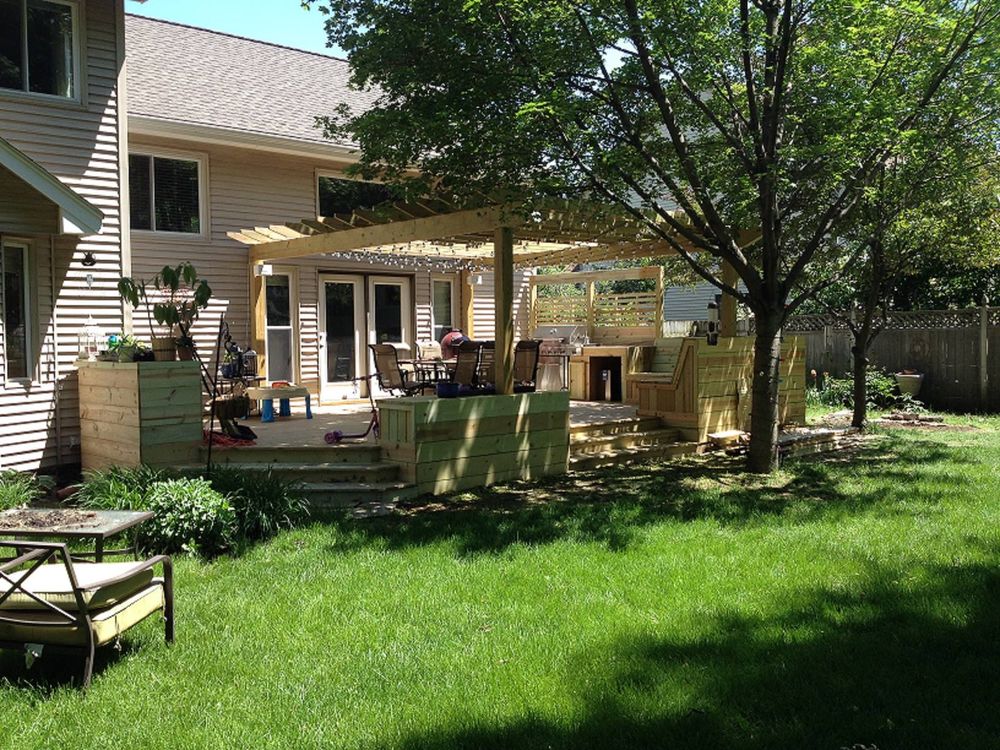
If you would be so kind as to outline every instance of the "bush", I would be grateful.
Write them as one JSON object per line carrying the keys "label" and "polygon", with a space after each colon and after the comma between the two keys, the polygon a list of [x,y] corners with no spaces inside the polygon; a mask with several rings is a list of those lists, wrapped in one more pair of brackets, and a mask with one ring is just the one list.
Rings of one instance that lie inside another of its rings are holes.
{"label": "bush", "polygon": [[236,537],[236,517],[229,499],[214,489],[207,480],[200,478],[184,478],[157,482],[152,485],[145,497],[147,508],[155,513],[154,517],[139,527],[138,544],[146,551],[161,553],[189,552],[208,556],[217,555],[231,548]]}
{"label": "bush", "polygon": [[[886,372],[870,366],[866,373],[867,397],[867,407],[873,409],[888,409],[903,408],[914,411],[923,411],[923,404],[909,396],[905,396],[899,393],[894,376]],[[853,378],[836,378],[827,376],[821,381],[817,380],[817,386],[807,389],[807,402],[833,407],[853,408],[854,394]]]}
{"label": "bush", "polygon": [[102,510],[148,510],[147,495],[155,483],[172,478],[167,471],[144,466],[133,468],[115,467],[85,473],[83,486],[75,495],[73,501],[86,508]]}
{"label": "bush", "polygon": [[254,541],[269,538],[281,530],[296,526],[308,516],[308,507],[301,483],[295,482],[289,483],[275,475],[271,469],[261,470],[251,470],[230,466],[213,466],[208,480],[216,491],[228,497],[235,511],[237,533],[241,539]]}
{"label": "bush", "polygon": [[42,486],[34,476],[25,472],[10,470],[0,471],[0,511],[18,507],[29,503],[38,498],[42,493]]}

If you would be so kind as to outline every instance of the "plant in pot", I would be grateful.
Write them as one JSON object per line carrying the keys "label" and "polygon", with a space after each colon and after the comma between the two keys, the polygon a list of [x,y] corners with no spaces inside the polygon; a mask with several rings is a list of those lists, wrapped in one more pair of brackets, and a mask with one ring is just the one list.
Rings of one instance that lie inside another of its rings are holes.
{"label": "plant in pot", "polygon": [[152,360],[152,352],[148,345],[129,335],[110,336],[108,346],[108,352],[112,360],[125,363],[147,361]]}
{"label": "plant in pot", "polygon": [[[153,349],[157,360],[173,360],[175,351],[180,360],[194,359],[195,345],[190,330],[200,314],[208,305],[212,291],[206,280],[199,278],[196,270],[190,262],[184,262],[174,267],[166,266],[148,283],[125,277],[119,281],[118,287],[120,295],[136,309],[142,302],[146,302],[147,316],[151,316],[150,326],[153,331],[153,320],[168,331],[167,337],[153,336]],[[150,291],[150,286],[155,289],[155,293]]]}

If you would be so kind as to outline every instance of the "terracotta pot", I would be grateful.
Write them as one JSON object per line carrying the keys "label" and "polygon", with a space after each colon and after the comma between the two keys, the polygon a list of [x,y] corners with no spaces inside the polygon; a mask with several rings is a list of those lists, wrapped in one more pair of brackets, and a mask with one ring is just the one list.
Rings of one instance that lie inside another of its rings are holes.
{"label": "terracotta pot", "polygon": [[173,337],[157,337],[153,336],[151,341],[155,361],[172,361],[176,359],[177,351],[175,340]]}

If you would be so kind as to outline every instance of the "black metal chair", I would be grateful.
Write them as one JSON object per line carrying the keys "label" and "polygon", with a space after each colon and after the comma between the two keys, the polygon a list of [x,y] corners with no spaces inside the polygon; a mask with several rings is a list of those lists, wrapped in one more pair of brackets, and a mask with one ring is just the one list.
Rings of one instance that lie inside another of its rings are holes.
{"label": "black metal chair", "polygon": [[514,393],[535,392],[537,383],[537,373],[541,340],[522,340],[516,344],[514,356]]}
{"label": "black metal chair", "polygon": [[372,344],[368,346],[372,352],[376,370],[376,377],[381,388],[390,393],[400,393],[406,396],[410,396],[436,387],[435,383],[411,379],[412,372],[403,370],[399,361],[397,348],[391,344]]}

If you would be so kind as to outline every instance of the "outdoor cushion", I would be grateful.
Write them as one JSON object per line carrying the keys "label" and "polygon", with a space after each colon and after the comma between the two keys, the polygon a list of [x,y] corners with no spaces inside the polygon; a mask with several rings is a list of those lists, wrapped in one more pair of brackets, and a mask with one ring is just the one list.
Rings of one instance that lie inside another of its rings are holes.
{"label": "outdoor cushion", "polygon": [[[0,618],[23,619],[38,622],[54,623],[52,626],[13,623],[0,620],[0,642],[23,643],[37,643],[51,645],[78,646],[87,644],[86,629],[78,624],[65,624],[65,619],[56,613],[33,610],[5,610],[0,614]],[[146,587],[119,603],[91,615],[96,647],[107,644],[150,615],[165,608],[165,595],[162,579],[156,578]]]}
{"label": "outdoor cushion", "polygon": [[[151,567],[139,568],[140,563],[124,562],[120,563],[74,563],[74,569],[84,602],[89,609],[101,609],[120,601],[149,585],[154,575]],[[68,611],[76,611],[77,605],[65,566],[61,564],[47,564],[40,567],[27,579],[25,587],[41,599]],[[45,605],[35,600],[20,590],[16,590],[9,598],[0,605],[0,610],[47,610]],[[0,577],[0,595],[10,590],[11,584]],[[18,582],[27,571],[18,571],[9,575]],[[125,580],[110,584],[104,583],[127,574]]]}

